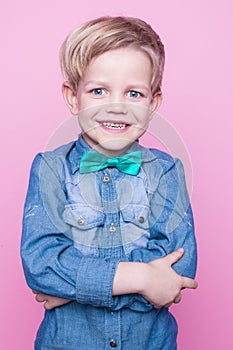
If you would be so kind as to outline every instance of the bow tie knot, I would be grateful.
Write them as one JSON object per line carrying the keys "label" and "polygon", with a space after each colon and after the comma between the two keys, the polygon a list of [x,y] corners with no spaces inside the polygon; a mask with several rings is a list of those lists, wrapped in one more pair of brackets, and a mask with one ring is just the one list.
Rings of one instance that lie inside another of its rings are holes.
{"label": "bow tie knot", "polygon": [[118,159],[120,158],[109,158],[107,161],[109,167],[116,167],[120,160]]}
{"label": "bow tie knot", "polygon": [[84,154],[80,161],[80,170],[79,168],[81,174],[98,171],[108,167],[116,167],[120,171],[132,175],[138,175],[142,161],[141,151],[132,152],[132,153],[125,154],[119,157],[108,157],[102,154],[95,152],[92,151],[84,153]]}

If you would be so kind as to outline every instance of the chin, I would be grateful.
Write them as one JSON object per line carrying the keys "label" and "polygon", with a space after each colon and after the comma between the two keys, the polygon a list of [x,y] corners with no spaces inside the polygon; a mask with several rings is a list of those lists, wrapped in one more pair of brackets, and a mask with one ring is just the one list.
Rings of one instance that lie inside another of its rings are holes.
{"label": "chin", "polygon": [[103,150],[101,151],[103,152],[112,154],[116,153],[120,154],[127,150],[134,141],[130,140],[117,140],[111,139],[111,140],[100,143],[98,148]]}

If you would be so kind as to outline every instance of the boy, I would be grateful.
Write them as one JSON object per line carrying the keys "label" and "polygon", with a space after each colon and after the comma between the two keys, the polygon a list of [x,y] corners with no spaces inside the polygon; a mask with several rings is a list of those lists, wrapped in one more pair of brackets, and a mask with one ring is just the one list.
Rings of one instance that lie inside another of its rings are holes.
{"label": "boy", "polygon": [[82,349],[102,350],[114,348],[128,350],[176,349],[177,325],[167,307],[181,300],[181,288],[196,288],[197,284],[193,279],[196,267],[196,250],[192,214],[186,189],[181,162],[158,150],[143,148],[138,142],[161,102],[161,85],[164,63],[164,48],[158,36],[147,23],[135,18],[117,17],[105,17],[88,22],[72,32],[65,41],[61,50],[61,66],[66,79],[63,85],[63,96],[72,114],[77,114],[82,133],[77,140],[54,151],[38,154],[33,162],[25,208],[21,252],[26,279],[29,285],[35,291],[37,301],[45,301],[45,316],[38,332],[35,344],[35,350],[60,349],[67,350]]}

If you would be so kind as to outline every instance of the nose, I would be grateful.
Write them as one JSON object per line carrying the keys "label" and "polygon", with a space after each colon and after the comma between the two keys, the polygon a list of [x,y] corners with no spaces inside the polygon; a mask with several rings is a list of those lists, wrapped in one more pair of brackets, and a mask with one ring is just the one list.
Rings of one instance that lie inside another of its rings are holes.
{"label": "nose", "polygon": [[125,103],[119,102],[112,102],[106,105],[106,111],[107,113],[118,114],[125,114],[123,115],[127,114],[127,107]]}

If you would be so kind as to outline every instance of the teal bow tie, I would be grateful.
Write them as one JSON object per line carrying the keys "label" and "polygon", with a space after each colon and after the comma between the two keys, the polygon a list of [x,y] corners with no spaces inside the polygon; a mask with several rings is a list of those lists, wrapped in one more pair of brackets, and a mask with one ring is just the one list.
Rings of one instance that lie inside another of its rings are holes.
{"label": "teal bow tie", "polygon": [[98,171],[103,169],[107,167],[116,167],[120,171],[132,175],[138,175],[142,161],[141,151],[132,152],[132,153],[125,154],[119,157],[108,157],[102,154],[95,152],[90,152],[85,152],[80,162],[80,170],[79,168],[81,174]]}

